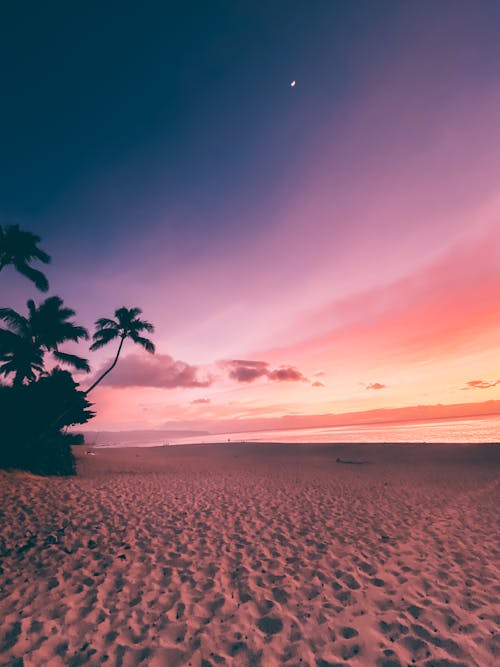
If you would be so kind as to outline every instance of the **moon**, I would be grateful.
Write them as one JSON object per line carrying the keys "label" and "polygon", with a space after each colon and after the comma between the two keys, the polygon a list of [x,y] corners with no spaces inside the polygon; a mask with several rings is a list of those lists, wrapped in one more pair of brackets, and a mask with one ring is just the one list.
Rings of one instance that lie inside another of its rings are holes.
{"label": "moon", "polygon": [[291,86],[292,88],[296,86],[296,81],[294,80],[292,80],[290,84],[290,88]]}

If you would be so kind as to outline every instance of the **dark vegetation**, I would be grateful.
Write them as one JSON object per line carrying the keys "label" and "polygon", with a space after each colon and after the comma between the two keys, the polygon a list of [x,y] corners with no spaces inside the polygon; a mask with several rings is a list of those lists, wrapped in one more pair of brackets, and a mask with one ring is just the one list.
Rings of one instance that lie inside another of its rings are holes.
{"label": "dark vegetation", "polygon": [[[86,396],[116,367],[125,339],[130,339],[151,353],[155,351],[154,344],[141,333],[154,331],[149,322],[140,319],[141,309],[121,307],[114,312],[115,319],[101,318],[96,321],[90,350],[96,350],[115,340],[120,341],[113,362],[87,389],[81,389],[69,370],[62,370],[60,364],[75,370],[90,373],[89,360],[59,349],[66,342],[78,343],[90,339],[87,330],[73,321],[76,312],[65,305],[59,296],[50,296],[38,305],[32,300],[27,301],[27,314],[22,314],[11,308],[0,308],[0,320],[4,325],[0,330],[0,468],[25,470],[40,474],[75,475],[75,462],[70,445],[82,444],[83,438],[66,430],[70,426],[85,424],[95,415]],[[38,247],[41,238],[14,225],[5,227],[0,226],[0,272],[9,265],[33,282],[38,289],[46,292],[50,286],[44,274],[31,266],[32,261],[50,262],[50,257]]]}

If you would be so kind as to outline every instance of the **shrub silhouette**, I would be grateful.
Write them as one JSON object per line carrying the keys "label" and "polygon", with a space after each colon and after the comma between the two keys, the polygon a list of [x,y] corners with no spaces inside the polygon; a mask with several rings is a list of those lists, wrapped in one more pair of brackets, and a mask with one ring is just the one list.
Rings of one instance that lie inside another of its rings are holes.
{"label": "shrub silhouette", "polygon": [[[56,368],[50,373],[27,385],[7,386],[0,386],[0,411],[2,418],[0,429],[0,467],[10,469],[23,469],[37,474],[72,475],[76,474],[75,463],[70,444],[75,443],[75,435],[62,432],[61,429],[74,424],[84,424],[94,416],[89,403],[69,372]],[[50,427],[62,405],[68,406],[63,419],[59,420],[58,427]]]}

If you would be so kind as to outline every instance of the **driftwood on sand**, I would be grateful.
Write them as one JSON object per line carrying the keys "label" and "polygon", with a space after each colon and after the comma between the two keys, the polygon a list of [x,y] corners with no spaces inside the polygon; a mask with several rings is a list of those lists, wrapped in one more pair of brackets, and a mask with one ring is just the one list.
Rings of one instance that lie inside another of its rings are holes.
{"label": "driftwood on sand", "polygon": [[348,460],[342,459],[338,457],[337,456],[336,463],[345,464],[356,465],[360,465],[368,463],[368,461],[362,460]]}

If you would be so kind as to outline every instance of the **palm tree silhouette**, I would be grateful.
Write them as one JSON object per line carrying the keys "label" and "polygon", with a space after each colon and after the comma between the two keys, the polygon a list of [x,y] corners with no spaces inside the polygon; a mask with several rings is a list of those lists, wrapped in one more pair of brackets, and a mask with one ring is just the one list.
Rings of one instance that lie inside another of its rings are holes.
{"label": "palm tree silhouette", "polygon": [[11,265],[20,273],[32,281],[39,290],[46,292],[49,286],[46,276],[41,272],[31,267],[30,264],[33,260],[38,260],[45,264],[49,264],[51,260],[50,256],[38,247],[38,243],[41,241],[40,237],[32,233],[20,229],[18,225],[12,225],[4,227],[0,226],[0,271],[7,266]]}
{"label": "palm tree silhouette", "polygon": [[13,386],[18,386],[22,385],[25,379],[32,383],[44,371],[43,358],[43,350],[29,338],[9,330],[0,329],[0,374],[7,376],[10,374],[14,374]]}
{"label": "palm tree silhouette", "polygon": [[93,342],[90,348],[93,351],[99,349],[115,339],[120,339],[116,355],[111,365],[85,392],[85,396],[96,387],[113,369],[116,365],[122,349],[124,342],[127,338],[140,345],[148,352],[154,354],[155,350],[154,344],[147,338],[140,335],[144,331],[151,333],[154,331],[154,326],[150,323],[137,317],[143,312],[140,308],[133,308],[129,309],[122,307],[114,312],[116,320],[105,318],[100,318],[95,322],[96,330],[93,336]]}
{"label": "palm tree silhouette", "polygon": [[0,308],[0,319],[6,322],[9,328],[0,330],[0,373],[5,375],[14,374],[14,385],[23,384],[25,380],[31,382],[44,372],[44,354],[49,351],[56,360],[78,370],[90,371],[87,360],[75,355],[59,351],[59,345],[69,341],[77,342],[81,339],[88,339],[88,333],[86,329],[68,320],[76,314],[73,310],[63,305],[63,300],[56,295],[48,298],[37,307],[32,299],[27,302],[28,317],[25,317],[12,308]]}

